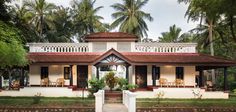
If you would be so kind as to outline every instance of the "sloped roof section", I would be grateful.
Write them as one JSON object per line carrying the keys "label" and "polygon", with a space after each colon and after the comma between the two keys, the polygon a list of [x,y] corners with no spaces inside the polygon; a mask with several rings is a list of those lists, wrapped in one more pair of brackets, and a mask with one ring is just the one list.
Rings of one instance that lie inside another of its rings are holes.
{"label": "sloped roof section", "polygon": [[134,42],[138,41],[138,37],[136,35],[120,32],[100,32],[98,33],[94,33],[90,34],[85,37],[85,41],[90,42]]}
{"label": "sloped roof section", "polygon": [[28,57],[31,63],[59,63],[57,64],[62,63],[66,63],[77,64],[82,63],[87,64],[91,63],[97,58],[101,55],[103,54],[101,53],[30,53],[29,52]]}
{"label": "sloped roof section", "polygon": [[170,65],[175,64],[194,65],[199,66],[236,66],[236,61],[230,60],[223,58],[219,57],[196,53],[150,53],[144,52],[146,53],[134,52],[125,52],[127,53],[122,53],[124,56],[133,62],[138,64],[139,63],[151,63],[162,64],[166,64]]}
{"label": "sloped roof section", "polygon": [[190,53],[161,53],[141,52],[117,52],[116,50],[112,49],[104,53],[98,52],[75,53],[30,53],[29,52],[28,57],[31,63],[60,63],[67,64],[65,63],[76,64],[82,64],[80,63],[94,65],[99,62],[99,61],[112,54],[113,54],[130,64],[137,65],[153,64],[158,65],[182,65],[203,66],[236,66],[236,61],[214,56],[204,55],[206,54]]}

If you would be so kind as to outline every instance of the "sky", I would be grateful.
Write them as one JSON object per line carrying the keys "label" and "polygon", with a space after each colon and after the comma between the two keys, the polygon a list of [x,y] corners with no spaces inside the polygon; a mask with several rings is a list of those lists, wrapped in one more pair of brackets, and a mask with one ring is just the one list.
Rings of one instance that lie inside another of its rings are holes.
{"label": "sky", "polygon": [[[169,31],[169,27],[175,24],[182,29],[182,33],[187,32],[195,27],[197,25],[196,21],[195,23],[191,22],[192,21],[187,22],[187,18],[185,18],[185,13],[187,9],[188,6],[182,3],[180,4],[175,0],[149,0],[149,2],[141,9],[147,12],[151,14],[151,15],[154,19],[152,22],[146,21],[149,29],[148,34],[148,38],[151,38],[155,40],[160,36],[162,32],[166,32]],[[101,6],[105,6],[98,13],[98,15],[102,16],[104,19],[101,21],[107,23],[112,23],[114,20],[111,16],[112,13],[115,12],[110,6],[115,3],[122,3],[122,0],[96,0],[95,7]],[[70,5],[71,0],[47,0],[45,1],[53,3],[57,5],[61,5],[65,7],[69,7]],[[116,29],[112,31],[119,31]]]}

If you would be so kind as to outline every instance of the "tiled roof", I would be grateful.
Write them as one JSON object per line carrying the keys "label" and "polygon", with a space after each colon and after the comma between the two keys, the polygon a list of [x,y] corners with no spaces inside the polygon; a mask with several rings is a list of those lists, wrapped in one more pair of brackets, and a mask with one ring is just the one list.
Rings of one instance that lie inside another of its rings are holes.
{"label": "tiled roof", "polygon": [[[214,56],[204,55],[206,54],[190,53],[154,53],[144,52],[146,53],[140,52],[122,52],[120,53],[112,49],[108,51],[110,55],[111,54],[118,54],[124,58],[129,61],[130,64],[145,64],[149,63],[158,64],[166,64],[170,65],[175,64],[184,64],[188,65],[205,66],[236,66],[236,62],[231,60],[226,59]],[[28,54],[29,60],[33,63],[83,63],[92,64],[103,55],[107,54],[107,52],[105,53],[99,53],[88,52],[84,53],[30,53]]]}

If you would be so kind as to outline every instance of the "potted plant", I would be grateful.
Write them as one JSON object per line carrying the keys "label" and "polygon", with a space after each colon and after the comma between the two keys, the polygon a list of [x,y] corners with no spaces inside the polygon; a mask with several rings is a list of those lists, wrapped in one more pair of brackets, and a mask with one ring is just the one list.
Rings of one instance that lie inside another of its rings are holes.
{"label": "potted plant", "polygon": [[110,72],[106,74],[105,77],[105,83],[107,84],[110,89],[111,92],[113,88],[117,85],[118,81],[119,78],[115,76],[115,73],[114,72]]}

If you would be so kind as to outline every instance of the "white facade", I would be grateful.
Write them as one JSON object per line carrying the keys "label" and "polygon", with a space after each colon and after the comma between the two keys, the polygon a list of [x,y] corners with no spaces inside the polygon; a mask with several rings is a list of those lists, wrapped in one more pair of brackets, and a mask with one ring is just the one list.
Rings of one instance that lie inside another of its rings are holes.
{"label": "white facade", "polygon": [[[145,84],[146,88],[150,87],[154,87],[152,91],[137,91],[137,98],[156,98],[156,94],[160,91],[166,92],[164,98],[195,98],[192,90],[198,90],[197,86],[196,77],[199,76],[199,72],[197,72],[197,65],[191,64],[170,64],[160,64],[156,62],[154,63],[149,62],[147,63],[129,63],[126,59],[122,58],[120,59],[126,63],[121,66],[119,65],[116,72],[118,77],[128,78],[129,84],[137,84],[137,77],[139,73],[135,73],[138,71],[137,66],[145,66],[146,68],[145,79],[146,83]],[[85,53],[104,54],[101,57],[105,59],[103,56],[112,49],[118,52],[113,54],[118,55],[124,53],[133,53],[139,55],[139,53],[145,54],[145,51],[149,55],[153,54],[157,55],[162,54],[176,54],[180,53],[185,54],[192,54],[197,53],[196,46],[198,45],[195,43],[146,43],[131,41],[125,42],[127,41],[90,41],[92,42],[80,43],[29,43],[30,53],[35,54],[39,53],[41,54],[51,52],[60,52],[60,54],[71,52],[81,54]],[[72,74],[73,80],[65,79],[65,85],[67,86],[74,86],[78,87],[79,82],[77,82],[80,77],[79,76],[80,65],[84,65],[88,67],[87,72],[88,77],[83,80],[89,80],[99,76],[99,78],[103,77],[108,71],[103,71],[96,65],[102,61],[96,63],[92,62],[88,64],[80,63],[72,63],[74,64],[64,62],[62,63],[53,63],[47,62],[46,64],[38,63],[34,63],[29,66],[29,78],[30,76],[29,85],[32,86],[39,86],[41,78],[41,67],[48,66],[48,77],[50,81],[55,82],[59,78],[64,78],[64,67],[72,67]],[[168,84],[173,84],[171,88],[162,88],[159,83],[159,79],[153,79],[153,67],[159,67],[160,71],[160,78],[166,79]],[[221,92],[211,92],[204,91],[200,89],[202,93],[202,98],[228,98],[228,94]],[[178,88],[174,83],[177,78],[176,67],[183,67],[183,80],[184,86]],[[113,63],[115,65],[108,65],[111,66],[117,65]],[[119,58],[123,56],[117,56]],[[156,85],[153,85],[155,81]],[[158,89],[154,88],[158,86]],[[71,85],[70,82],[74,83]],[[128,73],[127,70],[127,66],[128,68]],[[99,58],[95,59],[99,60]]]}

